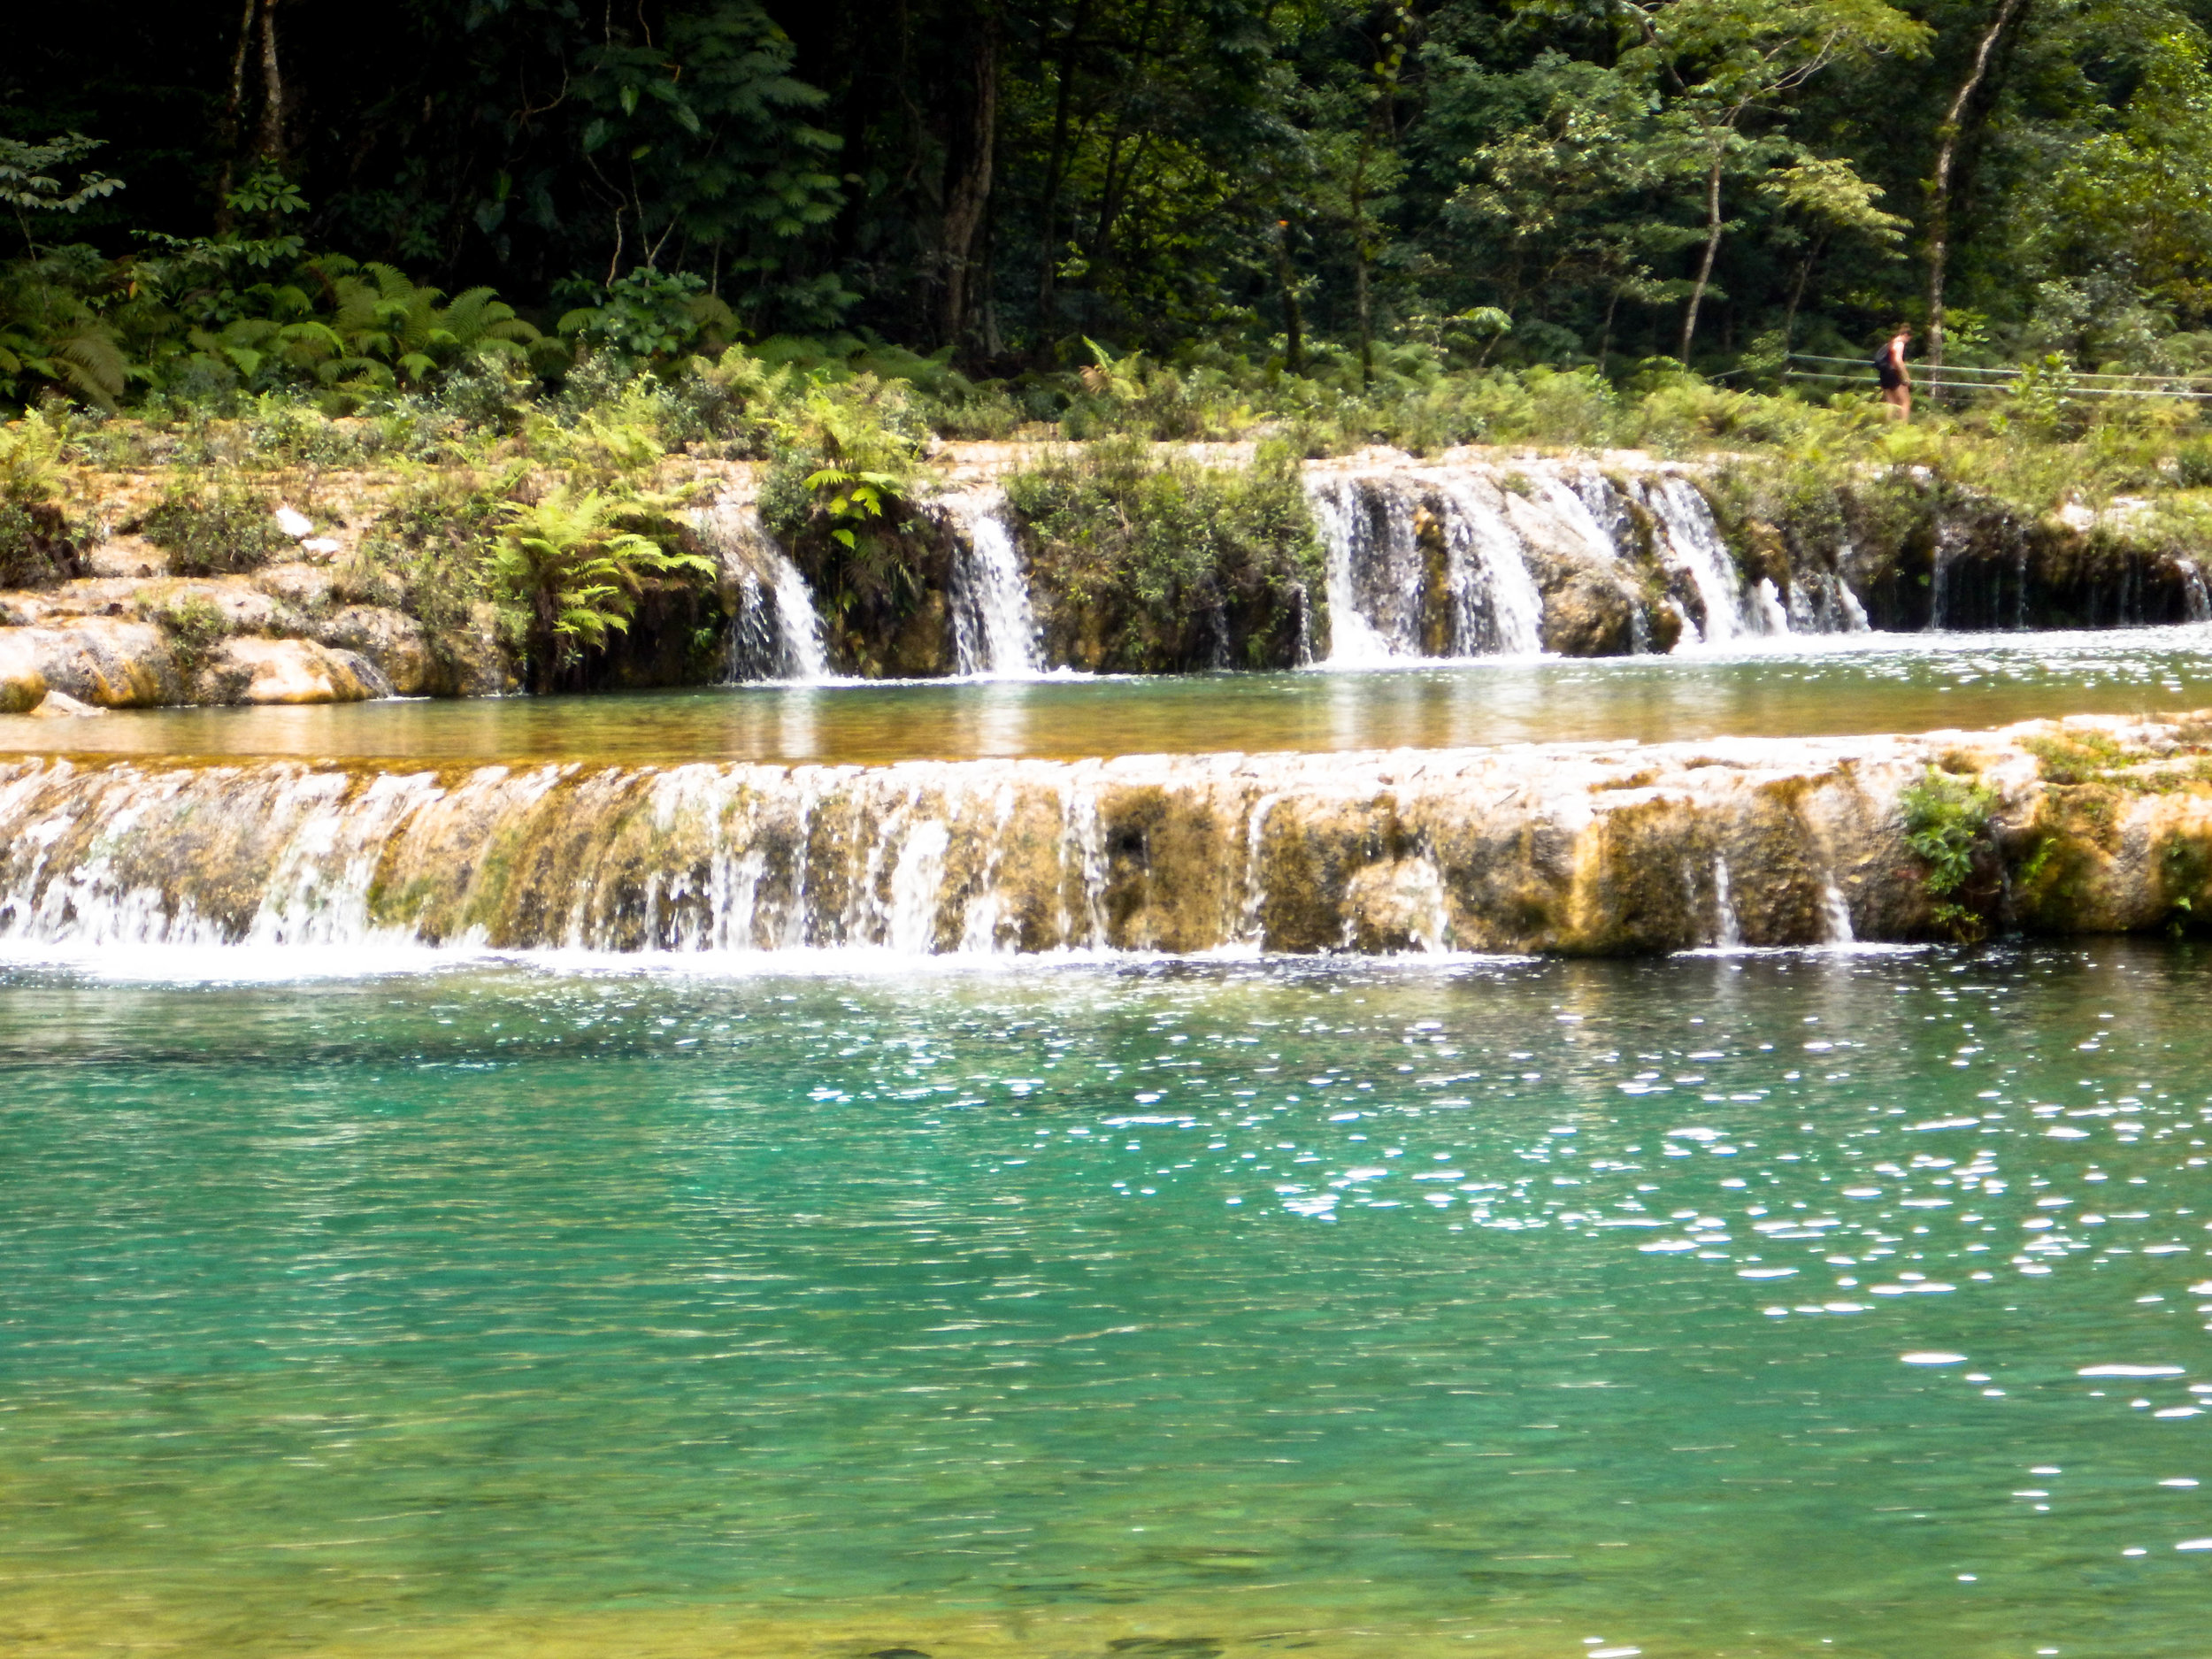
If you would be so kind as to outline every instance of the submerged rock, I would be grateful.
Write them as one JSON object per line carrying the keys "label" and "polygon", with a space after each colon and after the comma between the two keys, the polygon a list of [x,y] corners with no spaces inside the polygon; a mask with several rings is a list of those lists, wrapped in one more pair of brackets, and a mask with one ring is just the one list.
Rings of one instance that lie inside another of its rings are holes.
{"label": "submerged rock", "polygon": [[[1127,757],[1109,761],[915,762],[887,766],[498,767],[403,773],[279,762],[215,767],[26,759],[0,765],[0,936],[58,941],[343,943],[379,937],[438,945],[680,951],[868,948],[898,952],[1244,949],[1375,953],[1441,949],[1618,955],[1716,945],[1803,945],[1946,936],[1985,925],[2084,931],[2170,926],[2212,907],[2212,716],[2163,722],[2079,720],[1970,734],[1293,756]],[[1976,878],[1940,894],[1907,839],[1910,815],[1970,792]],[[1967,781],[1930,793],[1930,772]]]}

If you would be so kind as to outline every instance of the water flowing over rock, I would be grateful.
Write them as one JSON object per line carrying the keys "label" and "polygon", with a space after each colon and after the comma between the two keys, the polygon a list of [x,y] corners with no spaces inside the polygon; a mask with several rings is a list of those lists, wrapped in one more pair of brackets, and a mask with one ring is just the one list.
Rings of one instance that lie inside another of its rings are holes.
{"label": "water flowing over rock", "polygon": [[818,680],[828,677],[827,654],[814,597],[802,572],[766,532],[752,498],[730,493],[699,511],[695,523],[702,538],[718,558],[723,584],[730,595],[725,680],[733,682],[757,680]]}
{"label": "water flowing over rock", "polygon": [[219,766],[23,759],[0,764],[0,939],[47,946],[408,943],[467,948],[744,952],[863,949],[902,954],[1249,950],[1379,953],[1448,949],[1620,954],[1723,945],[1816,945],[1927,937],[1942,921],[1904,837],[1899,802],[1932,764],[1977,774],[1994,790],[1989,918],[2080,932],[2154,926],[2212,902],[2212,793],[2194,759],[2212,746],[2212,718],[2175,723],[2067,722],[2139,770],[2093,803],[2044,779],[2035,749],[2059,729],[2042,722],[1995,733],[1323,755],[1131,757],[1105,761],[915,762],[887,766],[501,767],[403,773],[289,763]]}
{"label": "water flowing over rock", "polygon": [[1835,572],[1746,582],[1701,490],[1684,472],[1645,467],[1609,471],[1583,461],[1452,461],[1316,464],[1308,472],[1308,491],[1325,545],[1332,633],[1327,661],[1339,666],[1548,651],[1587,657],[1671,648],[1678,641],[1723,644],[1746,638],[1864,630],[1866,612]]}
{"label": "water flowing over rock", "polygon": [[956,672],[966,676],[1020,676],[1034,673],[1039,668],[1036,626],[1027,581],[1003,491],[994,485],[943,495],[934,505],[953,533],[954,550],[949,595]]}

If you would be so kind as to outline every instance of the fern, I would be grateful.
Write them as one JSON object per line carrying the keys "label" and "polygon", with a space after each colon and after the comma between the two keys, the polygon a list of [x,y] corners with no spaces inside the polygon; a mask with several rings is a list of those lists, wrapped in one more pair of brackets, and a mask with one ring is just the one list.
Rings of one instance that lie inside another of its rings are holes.
{"label": "fern", "polygon": [[626,633],[646,576],[712,579],[713,563],[697,553],[671,551],[652,537],[622,523],[650,510],[591,489],[578,495],[564,485],[536,502],[509,504],[493,559],[494,575],[529,615],[529,661],[538,689],[549,689],[556,674],[574,664],[585,649],[603,649],[611,634]]}

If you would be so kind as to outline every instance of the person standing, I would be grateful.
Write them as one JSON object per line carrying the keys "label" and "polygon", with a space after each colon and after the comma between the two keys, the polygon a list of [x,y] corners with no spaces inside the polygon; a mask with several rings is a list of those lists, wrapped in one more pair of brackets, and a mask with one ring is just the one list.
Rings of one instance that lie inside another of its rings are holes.
{"label": "person standing", "polygon": [[1909,373],[1905,357],[1913,333],[1909,326],[1901,323],[1892,338],[1880,349],[1874,359],[1882,400],[1889,405],[1893,419],[1909,420],[1912,401]]}

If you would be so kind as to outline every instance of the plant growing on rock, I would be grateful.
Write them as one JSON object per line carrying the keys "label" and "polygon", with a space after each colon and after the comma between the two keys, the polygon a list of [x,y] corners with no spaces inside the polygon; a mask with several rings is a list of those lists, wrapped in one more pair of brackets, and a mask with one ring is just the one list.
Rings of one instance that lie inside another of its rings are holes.
{"label": "plant growing on rock", "polygon": [[257,568],[290,552],[295,545],[274,519],[274,504],[265,494],[239,486],[220,486],[205,491],[179,480],[138,524],[142,534],[169,553],[172,572],[180,575],[204,576],[243,572]]}
{"label": "plant growing on rock", "polygon": [[1989,849],[1989,828],[1998,794],[1990,784],[1958,778],[1930,764],[1921,780],[1907,787],[1900,795],[1907,847],[1926,864],[1923,885],[1932,902],[1931,919],[1962,942],[1978,941],[1987,930],[1980,908],[1959,899],[1975,879],[1978,861]]}
{"label": "plant growing on rock", "polygon": [[[775,423],[779,460],[762,487],[760,509],[764,523],[787,543],[833,624],[834,644],[847,658],[865,667],[883,641],[902,636],[941,571],[945,551],[904,512],[928,434],[903,386],[864,373],[846,381],[812,384],[799,404]],[[911,669],[923,669],[937,654],[917,636],[893,650]]]}
{"label": "plant growing on rock", "polygon": [[1184,463],[1162,465],[1142,442],[1123,439],[1011,477],[1008,497],[1026,525],[1048,632],[1059,656],[1098,671],[1156,672],[1233,666],[1291,666],[1319,621],[1315,603],[1324,586],[1318,543],[1295,461],[1286,445],[1266,445],[1248,470]]}
{"label": "plant growing on rock", "polygon": [[543,692],[587,650],[603,647],[611,634],[626,632],[647,580],[668,576],[696,582],[710,580],[716,572],[710,560],[695,553],[671,550],[634,526],[651,510],[591,489],[579,494],[562,485],[534,503],[513,503],[505,509],[492,566],[497,580],[526,613],[526,655],[534,688]]}
{"label": "plant growing on rock", "polygon": [[0,496],[0,589],[44,587],[83,573],[82,560],[65,515],[58,507],[46,502],[27,503]]}
{"label": "plant growing on rock", "polygon": [[234,632],[228,619],[216,604],[201,595],[190,595],[172,603],[157,613],[157,618],[167,636],[171,655],[187,687],[190,687],[214,657],[215,649]]}
{"label": "plant growing on rock", "polygon": [[64,511],[52,500],[62,480],[58,463],[64,440],[62,430],[35,411],[22,421],[0,431],[0,588],[41,587],[83,572],[82,560]]}

